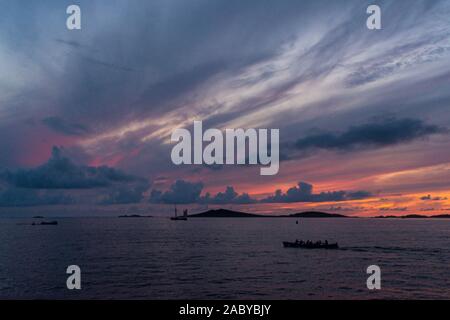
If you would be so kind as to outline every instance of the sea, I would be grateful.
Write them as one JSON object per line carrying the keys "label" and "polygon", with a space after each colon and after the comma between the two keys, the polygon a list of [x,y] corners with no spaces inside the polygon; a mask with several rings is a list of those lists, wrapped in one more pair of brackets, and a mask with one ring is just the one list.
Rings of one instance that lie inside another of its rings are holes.
{"label": "sea", "polygon": [[[310,299],[450,299],[450,220],[426,219],[355,219],[235,218],[198,218],[185,221],[172,221],[167,218],[92,218],[59,218],[57,226],[31,226],[32,219],[16,218],[0,218],[0,299],[249,299],[254,300],[277,299],[301,300]],[[339,242],[340,250],[312,250],[284,248],[282,242],[297,239]],[[67,267],[75,264],[81,269],[81,290],[69,290],[66,285]],[[373,265],[380,267],[381,290],[369,290],[367,286],[367,268]]]}

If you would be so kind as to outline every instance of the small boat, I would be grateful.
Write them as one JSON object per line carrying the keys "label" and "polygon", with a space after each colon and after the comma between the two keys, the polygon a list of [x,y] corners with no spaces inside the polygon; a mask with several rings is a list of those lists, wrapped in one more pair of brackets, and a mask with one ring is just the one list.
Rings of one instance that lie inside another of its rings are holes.
{"label": "small boat", "polygon": [[44,225],[58,225],[58,222],[56,221],[52,221],[48,222],[44,221],[39,224]]}
{"label": "small boat", "polygon": [[178,221],[187,221],[188,217],[187,210],[186,208],[183,212],[183,215],[181,216],[177,216],[177,209],[175,205],[175,215],[172,217],[170,217],[171,220]]}
{"label": "small boat", "polygon": [[326,249],[330,250],[335,249],[339,249],[338,243],[330,243],[324,242],[326,243],[316,242],[317,243],[312,242],[296,241],[294,242],[283,242],[283,246],[286,248],[291,248],[312,249]]}
{"label": "small boat", "polygon": [[171,220],[178,221],[187,221],[187,217],[179,216],[175,217],[170,217]]}
{"label": "small boat", "polygon": [[39,223],[37,223],[33,222],[32,225],[58,225],[58,222],[57,221],[53,221],[45,222],[47,221],[43,221]]}

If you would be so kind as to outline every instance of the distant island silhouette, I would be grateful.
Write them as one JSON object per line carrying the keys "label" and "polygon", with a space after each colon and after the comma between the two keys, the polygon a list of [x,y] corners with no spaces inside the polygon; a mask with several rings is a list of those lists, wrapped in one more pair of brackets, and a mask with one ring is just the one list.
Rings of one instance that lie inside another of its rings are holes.
{"label": "distant island silhouette", "polygon": [[[352,216],[348,216],[339,214],[329,213],[317,211],[308,211],[302,212],[286,215],[263,215],[259,214],[236,211],[225,209],[213,209],[201,213],[189,215],[188,218],[304,218],[362,218],[360,217]],[[383,216],[369,217],[367,218],[382,219],[450,219],[450,214],[445,214],[439,215],[429,216],[414,214],[399,216]]]}
{"label": "distant island silhouette", "polygon": [[241,212],[225,209],[217,209],[213,210],[209,210],[198,214],[189,215],[189,218],[352,218],[350,217],[338,214],[333,214],[322,212],[317,212],[313,211],[307,212],[303,212],[287,215],[262,215],[258,214]]}
{"label": "distant island silhouette", "polygon": [[150,218],[153,216],[142,216],[137,214],[134,214],[130,215],[123,215],[117,216],[120,218]]}
{"label": "distant island silhouette", "polygon": [[346,215],[328,213],[316,211],[308,211],[306,212],[302,212],[288,215],[280,216],[281,217],[303,218],[353,218],[355,217],[344,216]]}
{"label": "distant island silhouette", "polygon": [[440,215],[437,215],[429,217],[430,218],[435,218],[446,219],[450,218],[450,214],[444,214]]}
{"label": "distant island silhouette", "polygon": [[247,213],[236,211],[224,209],[217,209],[215,210],[209,210],[205,212],[194,214],[187,216],[190,218],[263,218],[268,216],[249,213]]}
{"label": "distant island silhouette", "polygon": [[377,216],[373,218],[380,219],[450,219],[450,214],[445,214],[439,215],[429,216],[414,214],[409,214],[411,215],[397,216],[391,216],[393,215],[385,216]]}

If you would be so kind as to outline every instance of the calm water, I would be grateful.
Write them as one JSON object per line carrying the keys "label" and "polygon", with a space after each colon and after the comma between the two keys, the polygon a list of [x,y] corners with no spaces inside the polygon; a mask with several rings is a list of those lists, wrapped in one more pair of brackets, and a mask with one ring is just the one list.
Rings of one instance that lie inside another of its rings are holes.
{"label": "calm water", "polygon": [[[30,226],[17,224],[31,221],[24,219],[0,219],[0,298],[65,298],[126,299],[315,299],[450,298],[450,221],[438,220],[306,219],[296,226],[294,219],[194,219],[176,222],[161,218],[135,219],[101,218],[59,218],[59,226]],[[281,241],[298,239],[325,239],[338,241],[343,250],[331,251],[312,251],[282,248]],[[372,293],[366,289],[366,267],[372,264],[380,265],[382,272],[382,291]],[[67,265],[78,264],[82,271],[82,291],[68,291],[65,286]]]}

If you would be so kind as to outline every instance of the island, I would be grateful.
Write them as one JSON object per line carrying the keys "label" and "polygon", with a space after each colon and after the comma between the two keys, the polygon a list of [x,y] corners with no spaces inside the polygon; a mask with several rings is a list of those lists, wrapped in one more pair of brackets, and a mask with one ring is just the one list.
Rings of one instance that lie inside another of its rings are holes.
{"label": "island", "polygon": [[391,215],[387,216],[377,216],[372,218],[379,219],[450,219],[450,215],[449,214],[445,214],[439,215],[429,216],[414,214],[409,214],[411,215],[395,216]]}
{"label": "island", "polygon": [[428,216],[421,215],[415,214],[409,214],[411,215],[405,215],[400,217],[403,219],[421,219],[428,218]]}
{"label": "island", "polygon": [[263,215],[236,211],[224,209],[217,209],[213,210],[209,210],[205,212],[194,214],[187,216],[190,218],[351,218],[343,215],[336,214],[332,214],[323,212],[317,212],[313,211],[307,212],[303,212],[287,215]]}
{"label": "island", "polygon": [[439,215],[431,216],[430,218],[446,219],[450,219],[450,214],[441,214],[443,215]]}
{"label": "island", "polygon": [[153,216],[142,216],[137,214],[134,214],[130,215],[123,215],[117,216],[120,218],[150,218]]}
{"label": "island", "polygon": [[285,216],[281,216],[283,217],[302,218],[354,218],[343,215],[339,214],[334,214],[322,212],[314,211],[310,211],[308,212],[303,212],[292,214]]}
{"label": "island", "polygon": [[200,213],[187,216],[190,218],[257,218],[268,217],[266,216],[241,212],[224,209],[218,209],[214,210],[209,210],[205,212]]}

